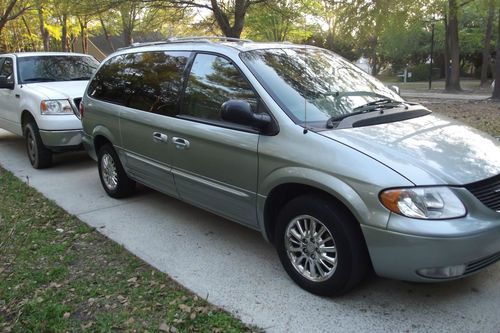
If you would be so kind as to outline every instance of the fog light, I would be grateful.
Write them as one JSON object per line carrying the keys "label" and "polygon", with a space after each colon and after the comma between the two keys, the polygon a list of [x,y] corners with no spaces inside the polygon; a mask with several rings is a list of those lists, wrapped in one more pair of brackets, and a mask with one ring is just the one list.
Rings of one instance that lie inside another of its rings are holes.
{"label": "fog light", "polygon": [[423,277],[439,279],[458,277],[464,274],[466,266],[464,265],[449,266],[445,267],[423,268],[418,270],[417,273]]}

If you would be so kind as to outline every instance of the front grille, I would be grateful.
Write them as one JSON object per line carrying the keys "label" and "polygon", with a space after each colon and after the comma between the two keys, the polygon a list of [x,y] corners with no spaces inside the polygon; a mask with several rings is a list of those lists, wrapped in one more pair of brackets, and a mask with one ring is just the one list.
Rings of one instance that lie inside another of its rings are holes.
{"label": "front grille", "polygon": [[79,108],[79,106],[81,102],[82,98],[76,98],[73,100],[75,105],[78,110]]}
{"label": "front grille", "polygon": [[492,255],[485,258],[480,259],[473,262],[469,263],[466,267],[464,274],[469,274],[477,271],[490,265],[491,265],[500,260],[500,252],[497,253]]}
{"label": "front grille", "polygon": [[477,182],[469,184],[465,186],[471,193],[487,207],[496,211],[500,211],[500,175],[498,175],[493,177]]}

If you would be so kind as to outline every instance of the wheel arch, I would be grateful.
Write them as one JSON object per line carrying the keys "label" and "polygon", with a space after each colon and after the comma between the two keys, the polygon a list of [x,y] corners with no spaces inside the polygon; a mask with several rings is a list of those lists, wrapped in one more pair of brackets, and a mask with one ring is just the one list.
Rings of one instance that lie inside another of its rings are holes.
{"label": "wheel arch", "polygon": [[92,134],[92,140],[96,154],[102,146],[107,143],[109,143],[114,146],[114,142],[116,142],[116,138],[115,137],[110,130],[100,124],[93,129]]}
{"label": "wheel arch", "polygon": [[21,112],[20,122],[21,126],[21,131],[24,137],[24,129],[26,124],[31,120],[36,124],[36,120],[33,114],[29,110],[25,109]]}
{"label": "wheel arch", "polygon": [[354,219],[360,224],[370,220],[370,211],[364,202],[352,187],[339,179],[330,175],[318,171],[299,168],[289,168],[277,172],[281,175],[274,175],[273,179],[282,179],[282,182],[272,181],[265,182],[263,187],[267,189],[264,196],[259,196],[259,201],[258,206],[262,232],[268,241],[274,242],[274,233],[276,217],[283,206],[291,200],[299,196],[307,194],[314,194],[324,196],[353,216]]}

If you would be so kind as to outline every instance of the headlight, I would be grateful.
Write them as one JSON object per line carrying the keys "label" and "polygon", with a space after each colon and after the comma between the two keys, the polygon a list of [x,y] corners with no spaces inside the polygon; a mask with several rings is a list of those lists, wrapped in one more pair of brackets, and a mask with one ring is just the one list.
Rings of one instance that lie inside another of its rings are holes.
{"label": "headlight", "polygon": [[71,105],[68,100],[45,100],[41,102],[40,107],[41,113],[45,115],[55,115],[70,114],[74,114],[73,109]]}
{"label": "headlight", "polygon": [[464,205],[448,187],[417,187],[415,188],[389,189],[380,193],[380,200],[384,206],[392,212],[411,218],[424,219],[446,219],[462,217],[467,213]]}

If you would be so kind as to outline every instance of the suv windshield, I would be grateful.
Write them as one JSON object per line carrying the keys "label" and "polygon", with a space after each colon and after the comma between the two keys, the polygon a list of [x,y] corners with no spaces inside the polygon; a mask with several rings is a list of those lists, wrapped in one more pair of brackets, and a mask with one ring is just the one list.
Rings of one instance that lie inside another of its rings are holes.
{"label": "suv windshield", "polygon": [[99,64],[94,58],[85,56],[69,56],[60,55],[56,56],[40,56],[18,57],[18,67],[20,79],[20,83],[50,82],[55,81],[88,80],[97,68]]}
{"label": "suv windshield", "polygon": [[379,81],[341,57],[329,51],[320,49],[302,47],[304,48],[285,48],[254,50],[241,53],[241,58],[260,82],[287,114],[297,123],[302,124],[306,121],[310,124],[317,122],[319,127],[324,127],[328,119],[343,117],[360,112],[365,106],[378,101],[391,101],[388,105],[393,107],[403,102],[402,98]]}

